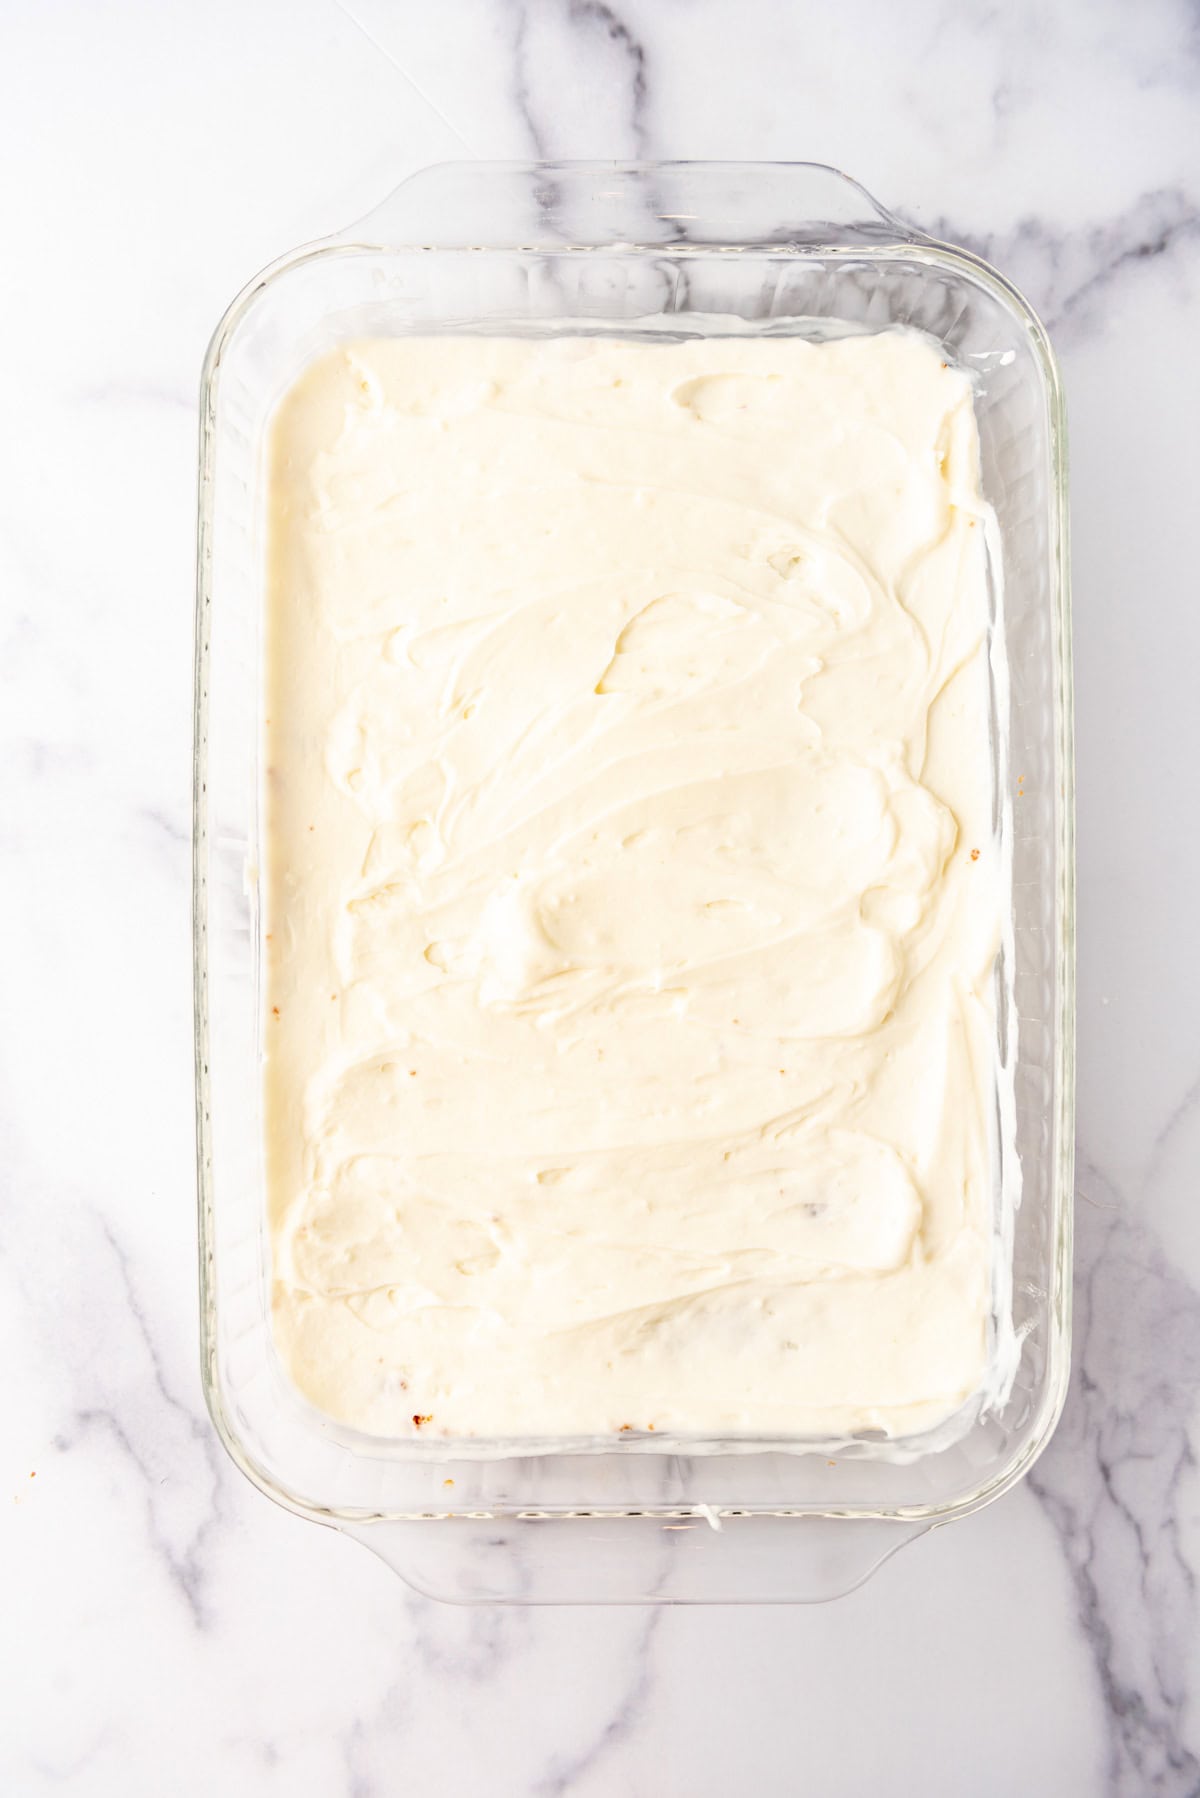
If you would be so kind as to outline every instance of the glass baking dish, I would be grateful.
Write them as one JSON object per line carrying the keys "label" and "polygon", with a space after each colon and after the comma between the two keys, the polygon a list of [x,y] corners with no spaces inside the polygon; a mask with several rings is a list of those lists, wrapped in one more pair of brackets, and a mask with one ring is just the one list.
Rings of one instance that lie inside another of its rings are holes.
{"label": "glass baking dish", "polygon": [[[203,1379],[213,1421],[237,1465],[281,1504],[359,1536],[419,1589],[445,1598],[507,1602],[813,1601],[851,1588],[905,1540],[990,1502],[1029,1469],[1061,1412],[1068,1371],[1073,1120],[1073,808],[1064,410],[1056,362],[1040,323],[1013,287],[975,256],[912,232],[845,176],[816,164],[570,164],[439,166],[416,175],[356,227],[286,256],[250,283],[221,320],[207,355],[202,382],[196,672],[194,839],[195,1012]],[[817,1443],[677,1442],[460,1446],[380,1440],[350,1431],[309,1407],[286,1379],[272,1348],[269,1252],[260,1150],[259,760],[263,430],[276,400],[310,358],[346,338],[414,331],[655,332],[731,328],[769,332],[915,326],[974,376],[985,495],[996,515],[1003,579],[993,578],[991,619],[997,834],[1011,867],[1012,913],[997,980],[1006,1154],[997,1163],[998,1307],[1010,1305],[1020,1361],[1006,1400],[977,1408],[953,1438]]]}

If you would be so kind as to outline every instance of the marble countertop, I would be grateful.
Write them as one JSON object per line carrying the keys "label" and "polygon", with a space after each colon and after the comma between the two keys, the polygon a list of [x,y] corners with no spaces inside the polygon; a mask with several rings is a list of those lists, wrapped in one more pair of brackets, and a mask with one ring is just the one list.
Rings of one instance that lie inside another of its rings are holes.
{"label": "marble countertop", "polygon": [[[0,447],[3,1002],[0,1006],[0,1355],[6,1370],[2,1792],[212,1797],[389,1798],[393,1794],[678,1798],[813,1791],[825,1798],[1078,1798],[1200,1794],[1200,1035],[1199,622],[1194,555],[1200,236],[1200,22],[1187,3],[816,0],[451,0],[439,9],[400,0],[58,0],[0,16],[5,402]],[[851,1598],[812,1608],[473,1612],[420,1600],[357,1544],[279,1511],[251,1488],[218,1448],[199,1394],[194,1247],[188,848],[194,482],[198,369],[209,332],[235,289],[275,254],[359,216],[409,171],[440,157],[652,156],[812,158],[841,165],[912,220],[981,249],[1022,286],[1048,322],[1065,366],[1072,435],[1079,783],[1078,1337],[1067,1416],[1030,1480],[985,1513],[906,1548]]]}

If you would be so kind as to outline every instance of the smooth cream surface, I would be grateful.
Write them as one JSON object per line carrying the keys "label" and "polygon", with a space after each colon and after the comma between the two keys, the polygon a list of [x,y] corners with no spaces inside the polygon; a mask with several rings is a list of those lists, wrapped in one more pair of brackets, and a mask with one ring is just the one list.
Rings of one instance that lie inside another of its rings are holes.
{"label": "smooth cream surface", "polygon": [[945,1419],[984,1379],[994,1243],[989,1117],[997,1080],[992,982],[1004,901],[991,815],[983,510],[970,385],[920,337],[897,332],[825,342],[728,336],[671,342],[460,337],[360,341],[313,362],[279,405],[270,443],[266,746],[264,1105],[277,1345],[294,1382],[324,1411],[372,1433],[482,1438],[660,1433],[905,1434]]}

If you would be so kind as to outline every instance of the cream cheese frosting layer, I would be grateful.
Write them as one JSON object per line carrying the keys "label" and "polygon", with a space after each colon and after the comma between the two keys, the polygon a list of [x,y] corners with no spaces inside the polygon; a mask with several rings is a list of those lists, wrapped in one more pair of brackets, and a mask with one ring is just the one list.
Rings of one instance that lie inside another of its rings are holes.
{"label": "cream cheese frosting layer", "polygon": [[715,336],[685,341],[455,336],[356,341],[312,363],[281,401],[270,436],[266,673],[264,1119],[276,1342],[290,1377],[317,1406],[345,1423],[392,1437],[539,1438],[623,1432],[842,1436],[866,1428],[901,1436],[944,1420],[984,1381],[994,1245],[990,1124],[997,1077],[992,986],[1004,895],[991,818],[984,515],[969,381],[913,333],[828,340]]}

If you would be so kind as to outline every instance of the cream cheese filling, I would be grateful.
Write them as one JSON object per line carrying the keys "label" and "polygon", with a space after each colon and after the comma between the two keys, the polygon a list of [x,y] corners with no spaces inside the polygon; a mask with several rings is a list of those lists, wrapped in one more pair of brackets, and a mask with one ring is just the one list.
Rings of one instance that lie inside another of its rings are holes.
{"label": "cream cheese filling", "polygon": [[715,336],[683,341],[453,336],[352,342],[312,363],[280,402],[270,436],[265,708],[264,1124],[277,1348],[302,1393],[342,1422],[388,1436],[541,1438],[637,1431],[707,1435],[909,1434],[946,1418],[984,1381],[995,1243],[989,1122],[997,1080],[993,982],[1005,897],[992,823],[984,510],[970,383],[913,333],[829,340]]}

